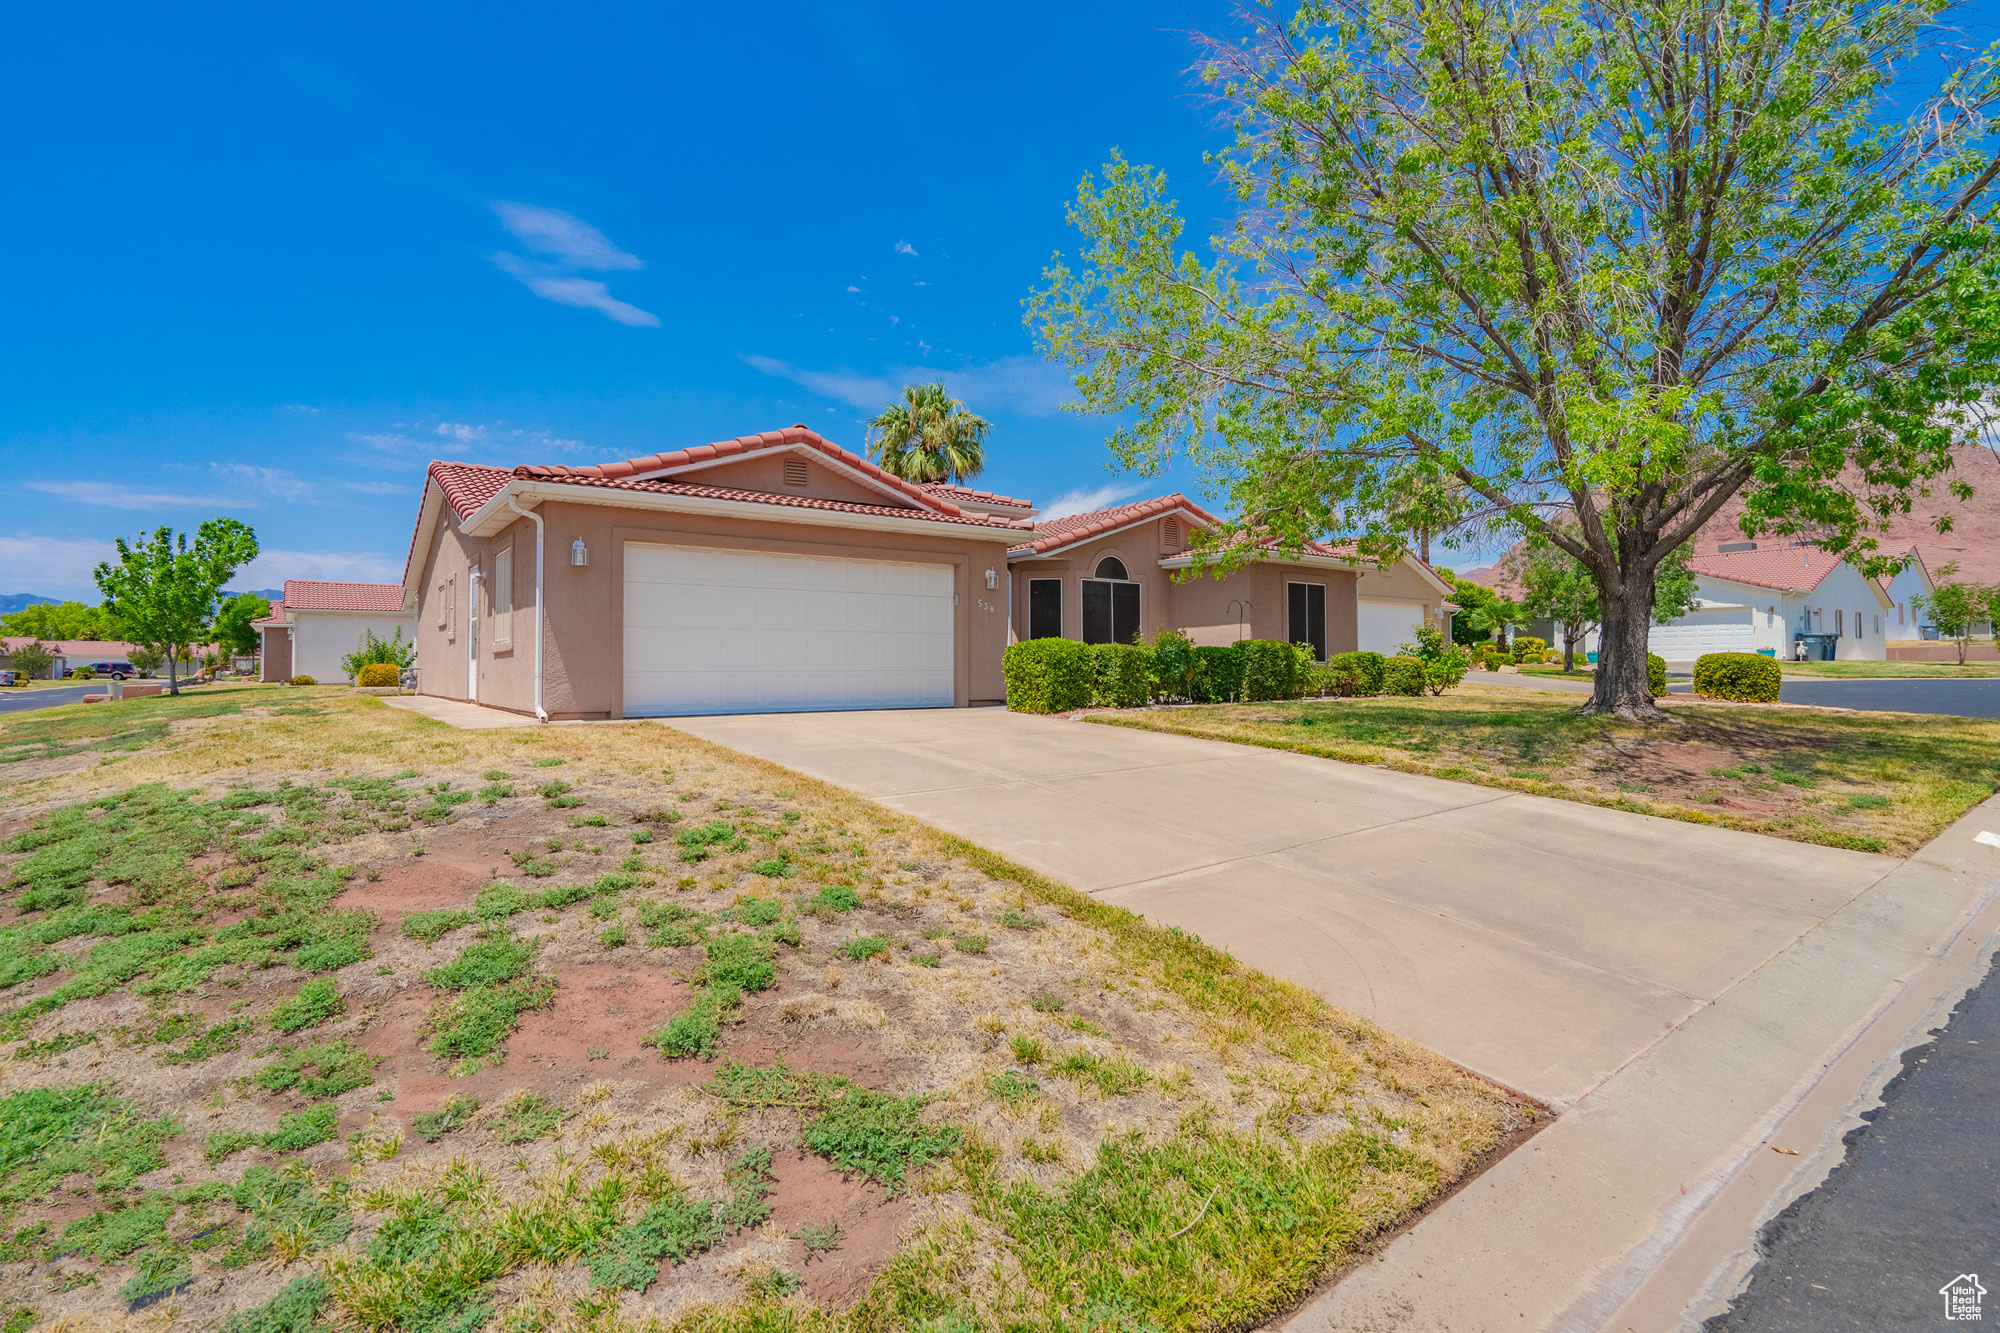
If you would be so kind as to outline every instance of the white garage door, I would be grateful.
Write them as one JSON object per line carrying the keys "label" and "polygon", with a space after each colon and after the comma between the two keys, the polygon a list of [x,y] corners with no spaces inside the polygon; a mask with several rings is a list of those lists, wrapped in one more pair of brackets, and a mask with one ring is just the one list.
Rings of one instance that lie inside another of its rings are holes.
{"label": "white garage door", "polygon": [[1651,652],[1669,660],[1687,661],[1712,652],[1752,652],[1755,648],[1752,626],[1752,609],[1747,607],[1727,607],[1697,610],[1668,625],[1655,625],[1650,629],[1649,644]]}
{"label": "white garage door", "polygon": [[1426,621],[1422,604],[1361,599],[1358,603],[1358,648],[1363,651],[1371,651],[1388,655],[1396,653],[1400,645],[1415,642],[1416,629]]}
{"label": "white garage door", "polygon": [[628,544],[625,550],[624,611],[624,712],[631,717],[766,711],[810,711],[896,707],[951,706],[954,702],[953,572],[951,566],[689,547]]}

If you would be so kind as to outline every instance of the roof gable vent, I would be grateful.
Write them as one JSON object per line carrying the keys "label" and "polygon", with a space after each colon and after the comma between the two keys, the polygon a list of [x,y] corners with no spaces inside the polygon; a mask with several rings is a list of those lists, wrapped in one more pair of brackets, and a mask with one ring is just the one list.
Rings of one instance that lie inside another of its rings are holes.
{"label": "roof gable vent", "polygon": [[796,487],[805,487],[809,482],[810,475],[807,461],[799,457],[786,458],[784,465],[784,485]]}
{"label": "roof gable vent", "polygon": [[1165,551],[1171,553],[1180,551],[1183,547],[1183,533],[1181,521],[1178,517],[1169,517],[1162,523],[1162,544]]}

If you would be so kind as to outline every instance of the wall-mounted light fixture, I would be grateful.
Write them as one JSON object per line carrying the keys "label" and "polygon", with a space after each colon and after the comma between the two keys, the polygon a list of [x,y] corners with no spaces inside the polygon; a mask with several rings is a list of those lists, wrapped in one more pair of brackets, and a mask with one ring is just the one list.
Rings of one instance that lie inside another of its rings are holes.
{"label": "wall-mounted light fixture", "polygon": [[997,588],[997,575],[994,569],[989,568],[985,573],[985,578],[986,586],[989,590],[993,590]]}
{"label": "wall-mounted light fixture", "polygon": [[589,566],[589,553],[583,540],[580,537],[574,540],[570,554],[570,562],[572,566],[579,567]]}

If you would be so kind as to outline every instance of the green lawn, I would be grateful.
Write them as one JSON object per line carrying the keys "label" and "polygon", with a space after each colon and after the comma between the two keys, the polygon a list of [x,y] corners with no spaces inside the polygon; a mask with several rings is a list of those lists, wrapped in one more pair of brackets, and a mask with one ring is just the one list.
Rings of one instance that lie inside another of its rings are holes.
{"label": "green lawn", "polygon": [[1783,663],[1783,673],[1787,676],[1810,678],[1912,678],[1945,679],[2000,677],[2000,663],[1970,663],[1962,667],[1951,663],[1868,661]]}
{"label": "green lawn", "polygon": [[1663,701],[1674,723],[1645,725],[1579,715],[1574,697],[1478,686],[1476,675],[1457,691],[1438,698],[1374,698],[1208,706],[1093,714],[1089,721],[1222,739],[1693,821],[1719,824],[1798,841],[1907,855],[2000,787],[2000,722],[1900,714],[1847,714]]}

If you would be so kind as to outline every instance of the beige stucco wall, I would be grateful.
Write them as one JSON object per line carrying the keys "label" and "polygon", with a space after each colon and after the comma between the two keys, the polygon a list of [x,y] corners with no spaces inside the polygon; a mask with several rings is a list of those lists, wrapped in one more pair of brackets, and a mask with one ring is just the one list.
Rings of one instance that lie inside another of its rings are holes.
{"label": "beige stucco wall", "polygon": [[[553,719],[623,717],[623,568],[626,543],[705,545],[855,558],[935,562],[953,567],[956,606],[954,700],[960,706],[1004,700],[1000,658],[1005,645],[1004,588],[985,589],[984,570],[1004,576],[1005,552],[1001,542],[973,539],[942,523],[909,532],[877,532],[797,523],[668,513],[551,501],[539,510],[547,526],[544,706]],[[478,597],[478,702],[532,713],[535,526],[524,518],[490,539],[465,538],[448,512],[425,557],[418,628],[422,693],[466,699],[470,570],[476,564],[490,576],[499,547],[514,544],[514,629],[508,642],[494,640],[490,595]],[[435,607],[440,583],[457,588],[456,625],[440,628]],[[588,567],[570,565],[570,546],[580,537],[590,554]]]}
{"label": "beige stucco wall", "polygon": [[1328,653],[1352,651],[1356,645],[1355,604],[1358,575],[1353,571],[1265,560],[1223,575],[1160,569],[1158,561],[1175,550],[1161,532],[1165,519],[1155,519],[1040,559],[1017,558],[1012,568],[1014,637],[1025,640],[1029,631],[1029,581],[1059,576],[1063,581],[1063,629],[1065,637],[1080,639],[1082,630],[1081,583],[1093,576],[1097,563],[1107,555],[1122,559],[1132,580],[1141,585],[1141,631],[1148,640],[1164,627],[1184,631],[1197,645],[1226,646],[1242,638],[1284,639],[1288,632],[1288,582],[1321,584],[1327,588]]}

